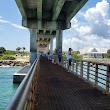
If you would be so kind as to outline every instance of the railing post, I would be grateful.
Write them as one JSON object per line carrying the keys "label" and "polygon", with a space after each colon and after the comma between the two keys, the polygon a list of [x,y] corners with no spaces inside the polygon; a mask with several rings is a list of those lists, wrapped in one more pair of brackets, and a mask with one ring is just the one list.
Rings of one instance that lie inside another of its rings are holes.
{"label": "railing post", "polygon": [[64,61],[62,56],[61,64],[64,68]]}
{"label": "railing post", "polygon": [[65,67],[65,60],[63,56],[63,67]]}
{"label": "railing post", "polygon": [[95,85],[99,84],[98,83],[98,64],[96,64],[95,67]]}
{"label": "railing post", "polygon": [[72,66],[72,70],[74,73],[74,59],[72,59],[73,64]]}
{"label": "railing post", "polygon": [[67,59],[66,60],[66,66],[67,70],[68,68],[69,63]]}
{"label": "railing post", "polygon": [[90,66],[90,62],[87,62],[87,81],[89,81],[89,76]]}
{"label": "railing post", "polygon": [[76,59],[76,74],[77,74],[78,62]]}
{"label": "railing post", "polygon": [[80,76],[83,77],[83,61],[81,61],[80,66]]}
{"label": "railing post", "polygon": [[63,57],[63,65],[65,69],[66,67],[66,59],[67,58]]}
{"label": "railing post", "polygon": [[109,80],[110,70],[110,66],[108,65],[107,64],[107,68],[106,79],[106,92],[110,91],[109,90]]}

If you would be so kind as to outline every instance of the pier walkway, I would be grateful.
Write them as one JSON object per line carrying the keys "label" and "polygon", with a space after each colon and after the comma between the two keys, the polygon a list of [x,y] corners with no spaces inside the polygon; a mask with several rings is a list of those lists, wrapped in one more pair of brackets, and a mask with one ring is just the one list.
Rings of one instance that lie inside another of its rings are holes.
{"label": "pier walkway", "polygon": [[110,110],[110,97],[108,94],[104,94],[103,92],[92,86],[91,85],[72,73],[67,72],[67,70],[60,66],[52,64],[51,62],[46,59],[47,58],[42,57],[40,60],[40,66],[39,64],[40,70],[38,75],[38,79],[36,82],[36,87],[37,85],[35,98],[36,100],[34,104],[34,109],[37,110]]}

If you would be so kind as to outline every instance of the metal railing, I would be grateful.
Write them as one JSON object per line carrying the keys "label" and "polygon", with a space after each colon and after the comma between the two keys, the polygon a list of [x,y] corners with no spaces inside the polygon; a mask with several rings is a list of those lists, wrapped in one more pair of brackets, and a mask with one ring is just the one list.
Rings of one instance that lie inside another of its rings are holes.
{"label": "metal railing", "polygon": [[29,71],[21,83],[13,97],[6,108],[6,110],[33,110],[33,107],[35,106],[33,106],[35,98],[34,93],[35,95],[35,91],[36,83],[35,83],[37,80],[37,76],[38,78],[37,74],[39,70],[39,59],[36,59],[32,66],[31,67]]}
{"label": "metal railing", "polygon": [[[93,85],[97,87],[105,92],[109,93],[110,91],[110,64],[107,64],[95,62],[82,60],[74,59],[72,59],[72,64],[70,70],[71,72],[79,76],[79,77],[84,79],[84,80],[89,82]],[[66,58],[64,56],[62,60],[62,65],[64,68],[68,68],[68,62]]]}

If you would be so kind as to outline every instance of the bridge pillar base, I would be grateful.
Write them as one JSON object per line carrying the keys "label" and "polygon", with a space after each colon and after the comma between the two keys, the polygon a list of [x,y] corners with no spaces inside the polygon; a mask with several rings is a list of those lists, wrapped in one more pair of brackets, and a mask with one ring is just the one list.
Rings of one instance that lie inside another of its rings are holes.
{"label": "bridge pillar base", "polygon": [[37,57],[37,52],[30,52],[30,60],[31,66]]}
{"label": "bridge pillar base", "polygon": [[37,57],[37,32],[36,31],[38,30],[34,29],[30,29],[30,60],[31,66]]}
{"label": "bridge pillar base", "polygon": [[62,52],[62,30],[57,30],[56,37],[56,48],[57,50],[61,49]]}

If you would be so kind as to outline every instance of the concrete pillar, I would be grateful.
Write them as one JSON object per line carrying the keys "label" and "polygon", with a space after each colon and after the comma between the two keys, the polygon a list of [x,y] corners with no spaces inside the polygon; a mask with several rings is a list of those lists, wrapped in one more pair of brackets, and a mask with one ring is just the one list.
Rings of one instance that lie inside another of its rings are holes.
{"label": "concrete pillar", "polygon": [[56,48],[57,50],[61,49],[62,52],[62,30],[57,30],[56,33]]}
{"label": "concrete pillar", "polygon": [[30,29],[30,63],[33,64],[33,63],[37,57],[37,34],[36,29]]}
{"label": "concrete pillar", "polygon": [[53,36],[50,40],[50,51],[52,54],[53,48]]}
{"label": "concrete pillar", "polygon": [[47,44],[47,52],[49,52],[49,44]]}

